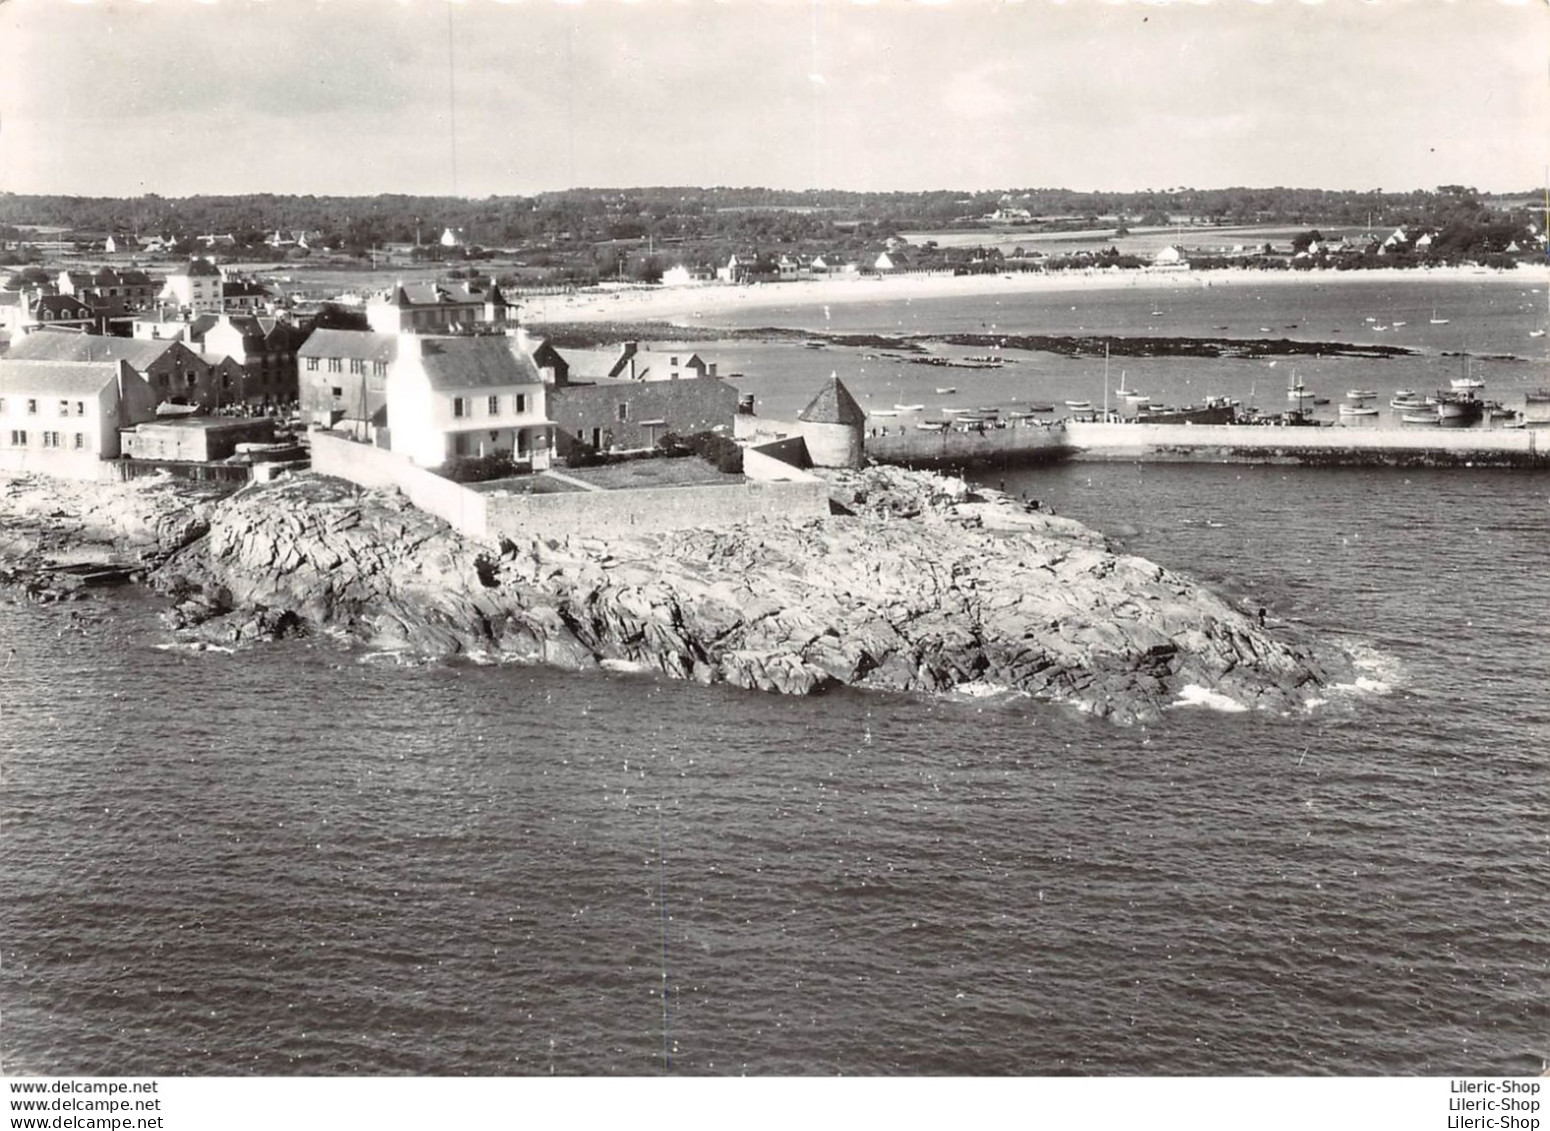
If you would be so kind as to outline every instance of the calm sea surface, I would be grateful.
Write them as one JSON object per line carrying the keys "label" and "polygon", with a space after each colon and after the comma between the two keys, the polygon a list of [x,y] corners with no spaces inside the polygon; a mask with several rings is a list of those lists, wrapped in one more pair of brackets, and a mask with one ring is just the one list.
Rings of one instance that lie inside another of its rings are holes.
{"label": "calm sea surface", "polygon": [[838,694],[799,700],[636,677],[461,666],[387,666],[323,641],[202,655],[168,648],[153,599],[130,592],[69,606],[0,605],[0,1053],[7,1073],[436,1074],[823,1074],[1537,1073],[1549,1049],[1550,663],[1550,474],[1079,464],[1009,474],[1005,482],[1111,534],[1129,550],[1193,573],[1293,630],[1337,640],[1358,658],[1361,677],[1295,718],[1180,707],[1159,724],[1125,729],[1025,700]]}

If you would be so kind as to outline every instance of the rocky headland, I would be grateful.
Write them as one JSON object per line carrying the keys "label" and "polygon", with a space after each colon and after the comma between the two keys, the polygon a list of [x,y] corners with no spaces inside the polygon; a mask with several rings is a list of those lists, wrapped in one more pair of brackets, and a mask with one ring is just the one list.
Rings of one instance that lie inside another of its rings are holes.
{"label": "rocky headland", "polygon": [[546,664],[576,670],[608,667],[801,695],[836,685],[918,692],[1007,689],[1123,721],[1149,719],[1191,693],[1279,711],[1298,709],[1329,676],[1310,645],[1269,631],[1193,581],[1143,559],[1117,552],[1091,529],[953,479],[892,468],[830,474],[835,515],[803,524],[763,523],[718,530],[507,543],[497,550],[470,542],[392,492],[363,492],[338,480],[306,475],[220,497],[169,483],[74,487],[33,480],[0,485],[0,561],[35,590],[65,556],[144,565],[149,582],[169,597],[169,628],[190,641],[231,645],[297,633],[330,633],[366,649],[425,659],[462,657]]}

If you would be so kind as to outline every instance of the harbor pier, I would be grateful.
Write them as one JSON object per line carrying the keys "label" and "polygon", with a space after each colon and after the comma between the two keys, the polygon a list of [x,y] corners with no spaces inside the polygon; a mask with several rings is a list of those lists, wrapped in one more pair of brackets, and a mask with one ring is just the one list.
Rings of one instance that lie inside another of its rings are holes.
{"label": "harbor pier", "polygon": [[1550,468],[1550,428],[1389,429],[1215,424],[1156,424],[1067,421],[1064,430],[1071,458],[1085,460],[1275,463],[1311,466],[1502,467]]}

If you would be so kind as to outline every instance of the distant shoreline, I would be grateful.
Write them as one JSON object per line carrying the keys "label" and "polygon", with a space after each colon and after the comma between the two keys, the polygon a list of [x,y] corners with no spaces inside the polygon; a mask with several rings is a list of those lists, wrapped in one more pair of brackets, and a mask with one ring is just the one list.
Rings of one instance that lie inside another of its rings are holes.
{"label": "distant shoreline", "polygon": [[781,283],[595,288],[569,294],[524,296],[517,300],[522,321],[536,323],[602,321],[670,321],[691,327],[729,312],[889,301],[932,300],[956,296],[993,296],[1135,290],[1157,295],[1218,287],[1340,285],[1350,282],[1379,282],[1412,285],[1473,281],[1538,286],[1550,283],[1550,270],[1522,267],[1511,271],[1456,267],[1355,270],[1270,271],[1239,268],[1203,271],[1096,270],[955,276],[947,273],[793,281]]}

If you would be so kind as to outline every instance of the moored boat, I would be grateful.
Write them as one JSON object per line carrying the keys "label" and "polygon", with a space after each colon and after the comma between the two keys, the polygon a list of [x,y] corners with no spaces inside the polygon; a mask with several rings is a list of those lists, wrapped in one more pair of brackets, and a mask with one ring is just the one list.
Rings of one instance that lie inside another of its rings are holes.
{"label": "moored boat", "polygon": [[1375,417],[1379,415],[1379,411],[1376,407],[1359,404],[1342,404],[1338,406],[1338,414],[1342,417],[1356,418],[1361,417]]}
{"label": "moored boat", "polygon": [[1427,411],[1420,410],[1404,412],[1401,416],[1402,423],[1409,425],[1429,425],[1434,426],[1440,424],[1440,419],[1435,411]]}
{"label": "moored boat", "polygon": [[941,395],[954,395],[957,391],[956,387],[937,387],[935,390],[936,394]]}
{"label": "moored boat", "polygon": [[924,404],[895,404],[894,409],[899,412],[919,412],[924,411]]}
{"label": "moored boat", "polygon": [[1354,401],[1362,401],[1374,399],[1378,396],[1377,391],[1362,389],[1353,389],[1347,391],[1346,395],[1349,400]]}

